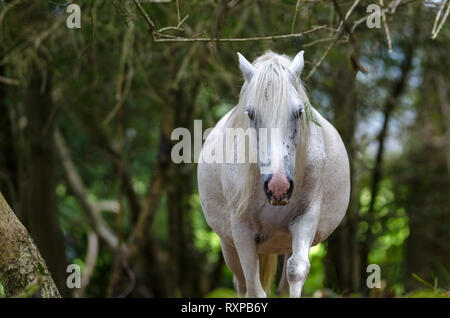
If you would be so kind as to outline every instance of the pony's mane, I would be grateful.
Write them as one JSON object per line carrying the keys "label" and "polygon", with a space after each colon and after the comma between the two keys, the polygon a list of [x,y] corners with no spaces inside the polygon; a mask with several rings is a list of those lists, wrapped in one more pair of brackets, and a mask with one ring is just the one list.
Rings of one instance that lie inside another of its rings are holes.
{"label": "pony's mane", "polygon": [[[281,55],[269,51],[256,59],[252,64],[256,70],[253,75],[253,79],[250,84],[245,80],[241,90],[238,103],[231,113],[226,126],[232,128],[241,128],[245,129],[249,128],[249,122],[245,111],[248,106],[253,107],[256,113],[270,123],[271,127],[286,127],[289,116],[288,115],[291,110],[287,102],[288,92],[293,75],[287,70],[291,63],[291,59],[285,55]],[[240,175],[244,176],[245,180],[243,188],[239,191],[238,206],[236,213],[241,214],[246,210],[250,198],[254,195],[254,191],[260,186],[260,172],[256,163],[246,163],[239,166],[242,170]],[[304,164],[306,156],[306,150],[309,137],[310,127],[309,122],[303,114],[299,122],[299,140],[296,157],[295,176],[296,186],[300,186],[303,178]],[[299,79],[295,79],[295,83],[294,87],[297,91],[302,103],[305,107],[310,104],[304,87]],[[248,105],[251,97],[254,104]],[[256,93],[250,97],[250,92]]]}

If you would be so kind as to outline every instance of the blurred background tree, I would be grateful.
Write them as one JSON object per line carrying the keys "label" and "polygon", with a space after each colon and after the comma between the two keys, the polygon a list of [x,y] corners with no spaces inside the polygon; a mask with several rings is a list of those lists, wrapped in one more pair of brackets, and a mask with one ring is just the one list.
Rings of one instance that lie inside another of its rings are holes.
{"label": "blurred background tree", "polygon": [[[450,5],[448,1],[393,0],[389,1],[263,0],[121,1],[115,0],[75,1],[81,8],[81,29],[69,29],[66,25],[68,0],[43,1],[1,0],[0,8],[0,191],[34,239],[62,295],[73,297],[103,297],[232,296],[232,277],[222,259],[218,237],[209,229],[202,215],[197,189],[196,164],[174,164],[170,158],[173,128],[185,127],[193,131],[194,119],[202,119],[203,129],[211,127],[236,104],[243,80],[237,66],[236,52],[240,51],[251,60],[268,50],[292,56],[305,49],[306,67],[302,76],[315,107],[338,129],[347,147],[351,163],[352,179],[351,203],[343,223],[327,241],[313,248],[310,255],[311,270],[303,292],[308,296],[447,296],[450,283],[449,225],[450,183],[449,28],[445,21]],[[80,264],[82,271],[82,289],[66,290],[66,266],[70,263]],[[380,264],[383,283],[381,289],[367,290],[367,264]],[[370,14],[366,8],[375,1],[385,16],[378,28],[368,28],[366,21]],[[239,39],[286,34],[278,39],[214,40],[209,39]],[[431,31],[442,26],[434,40]]]}

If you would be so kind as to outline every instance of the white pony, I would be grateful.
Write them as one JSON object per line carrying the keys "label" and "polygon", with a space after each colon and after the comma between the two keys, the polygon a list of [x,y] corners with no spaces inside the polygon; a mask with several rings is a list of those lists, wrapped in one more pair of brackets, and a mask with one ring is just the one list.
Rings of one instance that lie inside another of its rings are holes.
{"label": "white pony", "polygon": [[[207,224],[220,236],[223,255],[227,265],[233,273],[235,289],[239,295],[250,297],[265,297],[276,270],[277,254],[285,254],[284,266],[278,292],[286,292],[288,286],[290,297],[300,297],[303,285],[309,272],[309,248],[328,238],[344,217],[349,202],[350,186],[349,162],[345,147],[336,129],[311,106],[300,80],[300,76],[304,63],[302,50],[292,61],[286,56],[268,52],[258,58],[251,64],[239,52],[239,65],[245,81],[241,91],[238,104],[222,118],[208,136],[201,152],[198,167],[198,181],[200,198]],[[228,132],[233,128],[246,132],[249,141],[244,143],[248,159],[244,164],[237,159],[242,153],[242,141],[238,133],[229,138]],[[227,154],[227,161],[218,160],[223,149]],[[256,152],[258,156],[256,161],[249,160]],[[270,141],[262,133],[269,131]]]}

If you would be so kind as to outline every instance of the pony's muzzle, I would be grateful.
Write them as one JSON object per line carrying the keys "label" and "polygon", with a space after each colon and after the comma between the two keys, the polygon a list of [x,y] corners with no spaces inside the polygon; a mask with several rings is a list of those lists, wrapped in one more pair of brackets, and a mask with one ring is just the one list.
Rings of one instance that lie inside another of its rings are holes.
{"label": "pony's muzzle", "polygon": [[292,194],[293,193],[294,185],[292,178],[285,174],[279,174],[271,175],[273,174],[263,175],[263,188],[270,204],[276,206],[283,205],[287,205]]}

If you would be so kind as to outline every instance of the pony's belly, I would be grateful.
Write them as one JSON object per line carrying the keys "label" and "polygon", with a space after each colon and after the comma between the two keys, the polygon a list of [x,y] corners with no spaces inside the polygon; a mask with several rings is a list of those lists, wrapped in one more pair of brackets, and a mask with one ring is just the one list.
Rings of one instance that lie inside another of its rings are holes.
{"label": "pony's belly", "polygon": [[258,253],[267,254],[281,254],[292,253],[292,238],[291,234],[284,232],[276,232],[267,240],[259,244],[257,249]]}

